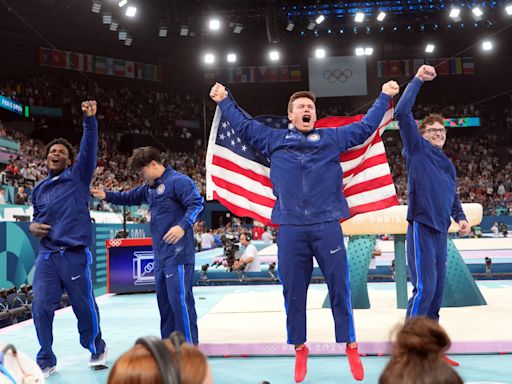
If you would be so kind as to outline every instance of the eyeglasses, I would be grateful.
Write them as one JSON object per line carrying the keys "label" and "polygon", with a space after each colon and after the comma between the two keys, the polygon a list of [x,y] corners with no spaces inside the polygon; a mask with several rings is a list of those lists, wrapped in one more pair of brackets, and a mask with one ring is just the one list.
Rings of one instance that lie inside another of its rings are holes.
{"label": "eyeglasses", "polygon": [[430,128],[425,130],[425,133],[430,134],[432,135],[437,133],[441,134],[445,134],[446,133],[446,129],[444,128]]}

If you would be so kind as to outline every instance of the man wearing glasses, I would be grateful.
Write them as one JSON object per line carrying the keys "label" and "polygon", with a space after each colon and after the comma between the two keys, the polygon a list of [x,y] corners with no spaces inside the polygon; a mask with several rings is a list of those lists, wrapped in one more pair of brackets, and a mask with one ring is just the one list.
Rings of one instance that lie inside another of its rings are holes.
{"label": "man wearing glasses", "polygon": [[[425,81],[431,81],[437,76],[433,66],[423,65],[406,88],[394,112],[400,128],[400,134],[404,145],[403,154],[407,164],[408,180],[408,206],[407,219],[409,223],[406,239],[407,243],[407,259],[410,278],[414,288],[412,298],[408,301],[407,318],[415,316],[425,316],[435,320],[439,320],[439,313],[442,302],[446,273],[447,251],[447,236],[452,216],[459,225],[461,234],[468,234],[470,229],[457,194],[456,170],[451,161],[442,150],[446,140],[446,132],[443,115],[431,114],[424,118],[418,129],[412,110],[417,94]],[[445,360],[452,365],[459,365],[445,356]]]}

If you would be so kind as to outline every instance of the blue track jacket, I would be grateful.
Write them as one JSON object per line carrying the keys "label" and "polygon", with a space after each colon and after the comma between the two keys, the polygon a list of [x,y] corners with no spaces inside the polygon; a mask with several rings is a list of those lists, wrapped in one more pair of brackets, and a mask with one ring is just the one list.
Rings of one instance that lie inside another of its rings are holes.
{"label": "blue track jacket", "polygon": [[97,162],[98,142],[98,123],[96,117],[84,117],[83,134],[77,161],[71,166],[67,168],[59,175],[53,176],[50,171],[48,177],[37,184],[32,192],[31,198],[34,210],[33,221],[38,223],[49,224],[51,229],[48,235],[40,241],[40,252],[53,252],[68,248],[79,246],[89,246],[92,240],[92,225],[89,210],[90,186]]}
{"label": "blue track jacket", "polygon": [[406,88],[395,110],[395,116],[399,123],[400,133],[404,146],[403,155],[406,161],[408,176],[408,205],[407,220],[421,223],[442,232],[446,232],[450,225],[450,216],[458,223],[461,220],[466,220],[457,192],[456,171],[451,161],[442,150],[435,147],[429,141],[422,137],[412,113],[412,109],[417,95],[423,83],[419,78],[415,77]]}
{"label": "blue track jacket", "polygon": [[[151,228],[155,257],[170,263],[183,264],[194,263],[195,245],[193,234],[193,225],[203,209],[204,200],[199,193],[192,179],[168,166],[160,178],[156,179],[152,187],[146,184],[126,192],[107,192],[105,200],[118,205],[140,205],[144,203],[149,203],[151,215]],[[175,225],[179,225],[185,232],[184,236],[175,244],[167,244],[163,239],[164,235]]]}

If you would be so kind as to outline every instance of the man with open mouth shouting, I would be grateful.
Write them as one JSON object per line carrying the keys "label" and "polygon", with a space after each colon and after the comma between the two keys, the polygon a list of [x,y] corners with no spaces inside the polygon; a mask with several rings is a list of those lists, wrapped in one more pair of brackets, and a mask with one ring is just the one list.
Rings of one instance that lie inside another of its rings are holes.
{"label": "man with open mouth shouting", "polygon": [[270,176],[274,193],[277,198],[272,214],[272,223],[280,225],[277,241],[279,274],[283,287],[287,318],[288,343],[294,345],[296,350],[295,381],[302,382],[306,375],[309,350],[306,345],[306,298],[313,267],[314,255],[327,282],[335,325],[336,343],[346,343],[346,350],[352,374],[356,380],[363,380],[364,372],[357,348],[351,303],[348,262],[339,220],[348,216],[348,205],[342,193],[342,171],[339,160],[340,154],[350,148],[363,143],[376,131],[386,111],[392,97],[398,93],[399,87],[395,81],[389,81],[382,86],[382,91],[362,121],[341,127],[320,130],[314,128],[316,120],[315,95],[307,91],[296,92],[291,96],[288,106],[288,118],[293,126],[287,130],[272,129],[257,121],[246,117],[222,84],[217,83],[211,88],[210,96],[219,106],[223,115],[237,134],[270,159]]}
{"label": "man with open mouth shouting", "polygon": [[57,360],[52,348],[54,311],[58,306],[63,290],[67,292],[74,312],[77,318],[81,345],[90,351],[91,355],[89,366],[95,369],[104,367],[106,359],[106,346],[101,335],[99,314],[93,291],[89,267],[93,259],[89,250],[92,239],[91,220],[88,207],[89,199],[89,187],[96,167],[98,147],[98,124],[95,116],[97,108],[96,101],[84,101],[81,106],[84,115],[83,130],[79,153],[76,162],[74,148],[68,141],[62,138],[55,139],[46,146],[46,156],[49,176],[36,185],[31,196],[34,210],[32,223],[29,228],[31,233],[40,239],[39,255],[36,260],[33,284],[34,298],[32,308],[33,318],[41,348],[37,355],[37,361],[46,377],[55,372]]}

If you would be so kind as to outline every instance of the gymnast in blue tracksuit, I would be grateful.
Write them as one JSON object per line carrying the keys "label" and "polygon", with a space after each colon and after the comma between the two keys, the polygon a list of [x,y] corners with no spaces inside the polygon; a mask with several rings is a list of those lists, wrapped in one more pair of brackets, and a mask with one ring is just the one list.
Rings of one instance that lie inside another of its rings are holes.
{"label": "gymnast in blue tracksuit", "polygon": [[168,338],[173,331],[181,331],[189,343],[198,344],[197,318],[194,299],[192,291],[195,259],[195,242],[193,234],[193,226],[203,209],[204,200],[199,193],[195,184],[189,177],[176,171],[172,167],[163,165],[159,151],[152,147],[142,147],[134,150],[129,162],[132,170],[142,173],[146,180],[145,184],[126,192],[107,192],[92,188],[91,193],[96,197],[118,205],[140,205],[148,202],[151,215],[151,228],[155,265],[155,282],[157,299],[161,320],[161,338]]}
{"label": "gymnast in blue tracksuit", "polygon": [[409,223],[406,239],[407,245],[407,259],[410,278],[414,288],[412,298],[408,301],[407,318],[414,316],[426,316],[435,320],[439,320],[439,311],[441,307],[446,274],[447,252],[447,234],[452,218],[459,224],[461,233],[467,234],[470,230],[457,193],[456,170],[449,158],[443,153],[442,148],[446,140],[446,132],[443,116],[434,114],[426,117],[418,129],[412,110],[416,97],[423,83],[434,79],[436,75],[434,67],[424,65],[406,88],[395,110],[395,115],[400,127],[400,134],[404,145],[403,154],[406,161],[408,176],[408,204],[407,219]]}
{"label": "gymnast in blue tracksuit", "polygon": [[46,156],[49,176],[36,185],[32,193],[31,198],[33,205],[33,222],[30,226],[31,233],[40,238],[39,254],[36,260],[33,282],[34,300],[31,308],[38,338],[41,348],[37,355],[37,362],[47,377],[54,372],[57,360],[52,350],[53,336],[52,327],[55,309],[58,309],[63,289],[67,292],[73,310],[77,318],[81,345],[91,352],[90,366],[103,365],[106,359],[105,344],[101,336],[99,312],[94,297],[89,267],[92,261],[89,249],[92,239],[92,225],[88,207],[89,199],[89,189],[96,166],[98,146],[98,124],[95,116],[96,108],[96,101],[87,101],[82,103],[82,109],[84,113],[83,132],[77,161],[74,163],[74,149],[69,142],[61,138],[54,140],[48,144]]}
{"label": "gymnast in blue tracksuit", "polygon": [[384,85],[381,93],[362,121],[338,128],[326,129],[314,129],[316,119],[315,96],[310,92],[304,91],[293,94],[288,104],[288,117],[294,127],[285,130],[273,129],[246,116],[221,84],[215,84],[210,93],[211,98],[218,103],[220,109],[238,135],[270,159],[270,176],[274,193],[277,199],[272,212],[272,223],[280,225],[277,241],[279,274],[283,287],[287,317],[288,343],[296,346],[296,382],[303,381],[306,371],[304,367],[308,352],[306,347],[304,360],[300,357],[306,341],[306,298],[313,268],[313,256],[315,256],[328,286],[335,326],[336,342],[347,343],[347,352],[351,366],[354,377],[362,379],[362,366],[358,354],[351,306],[348,261],[339,220],[348,217],[348,205],[342,193],[342,171],[339,161],[340,154],[350,148],[362,143],[374,133],[382,120],[393,95],[398,92],[398,84],[391,82]]}

